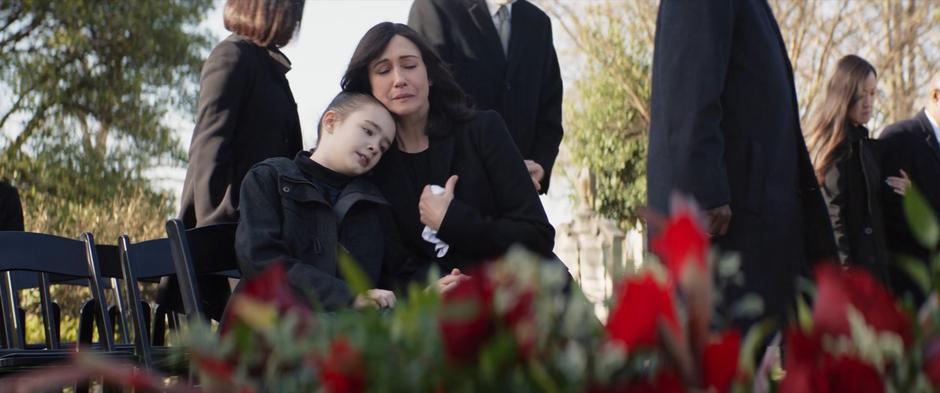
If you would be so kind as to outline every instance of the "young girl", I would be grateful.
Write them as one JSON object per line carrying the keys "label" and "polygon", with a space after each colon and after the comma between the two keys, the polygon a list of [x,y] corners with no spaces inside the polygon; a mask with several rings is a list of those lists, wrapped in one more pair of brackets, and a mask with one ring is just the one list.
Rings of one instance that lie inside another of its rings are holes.
{"label": "young girl", "polygon": [[338,258],[340,247],[345,247],[375,286],[381,281],[385,248],[383,212],[388,204],[376,187],[363,176],[373,168],[395,139],[396,124],[384,106],[368,94],[340,93],[329,105],[318,124],[318,145],[313,151],[300,151],[293,160],[285,158],[272,158],[255,165],[246,175],[241,188],[240,216],[236,236],[236,251],[243,276],[247,278],[275,262],[287,264],[289,284],[301,297],[330,310],[352,307],[376,306],[382,308],[394,307],[396,299],[391,291],[376,288],[356,296],[340,276]]}

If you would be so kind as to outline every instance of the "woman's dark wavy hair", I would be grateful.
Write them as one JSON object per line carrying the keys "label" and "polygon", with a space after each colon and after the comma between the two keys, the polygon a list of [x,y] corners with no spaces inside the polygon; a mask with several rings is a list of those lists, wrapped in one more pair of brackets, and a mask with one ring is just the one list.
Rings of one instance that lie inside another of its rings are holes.
{"label": "woman's dark wavy hair", "polygon": [[416,45],[420,52],[428,73],[429,87],[429,129],[436,128],[431,126],[440,122],[453,122],[462,123],[470,120],[473,113],[467,96],[459,86],[444,62],[416,31],[404,24],[385,22],[381,22],[367,31],[357,46],[341,81],[341,86],[344,91],[372,94],[368,71],[370,63],[380,57],[394,36],[402,36]]}

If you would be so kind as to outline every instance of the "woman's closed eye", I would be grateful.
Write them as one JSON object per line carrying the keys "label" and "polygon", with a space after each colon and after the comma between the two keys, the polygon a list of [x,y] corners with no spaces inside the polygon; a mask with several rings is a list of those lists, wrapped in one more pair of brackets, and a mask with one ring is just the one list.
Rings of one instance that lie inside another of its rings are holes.
{"label": "woman's closed eye", "polygon": [[368,128],[362,128],[368,136],[370,136],[374,135],[374,131]]}

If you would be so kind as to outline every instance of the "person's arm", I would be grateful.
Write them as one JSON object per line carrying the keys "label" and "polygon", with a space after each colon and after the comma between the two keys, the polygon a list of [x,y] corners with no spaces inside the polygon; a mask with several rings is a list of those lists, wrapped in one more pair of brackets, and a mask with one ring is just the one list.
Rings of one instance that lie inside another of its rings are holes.
{"label": "person's arm", "polygon": [[846,192],[848,183],[846,178],[847,174],[835,165],[826,175],[822,187],[822,193],[826,202],[836,244],[839,260],[844,263],[849,259],[851,247],[846,221],[847,197]]}
{"label": "person's arm", "polygon": [[547,36],[542,39],[548,53],[544,66],[543,78],[539,92],[539,102],[531,153],[531,157],[524,157],[540,164],[544,173],[540,183],[541,187],[539,192],[543,194],[547,193],[554,163],[557,157],[563,136],[562,115],[563,87],[557,55],[554,46],[550,21],[546,26]]}
{"label": "person's arm", "polygon": [[438,232],[438,237],[467,255],[491,256],[503,252],[516,242],[543,255],[550,255],[554,245],[554,230],[549,223],[537,193],[526,169],[521,155],[515,145],[501,117],[493,111],[487,111],[477,115],[484,117],[476,129],[467,129],[476,146],[477,156],[486,172],[495,196],[496,212],[482,212],[454,197],[447,208]]}
{"label": "person's arm", "polygon": [[288,271],[289,284],[297,294],[314,293],[322,306],[328,310],[352,306],[353,296],[348,286],[343,280],[321,271],[312,265],[306,264],[291,253],[288,242],[282,230],[283,212],[277,187],[277,174],[273,169],[261,163],[250,170],[242,182],[240,196],[241,200],[239,222],[236,233],[236,252],[241,270],[247,275],[264,270],[268,265],[278,262],[284,264]]}
{"label": "person's arm", "polygon": [[235,132],[244,97],[248,93],[251,72],[246,53],[237,44],[226,41],[216,47],[209,56],[202,70],[196,123],[189,152],[189,171],[193,171],[192,182],[196,223],[201,224],[222,222],[235,215],[234,194],[239,190],[233,190],[233,159],[232,144],[235,138]]}
{"label": "person's arm", "polygon": [[656,36],[652,88],[652,130],[667,133],[669,156],[672,160],[673,176],[678,191],[691,194],[703,207],[710,210],[729,206],[731,198],[724,158],[725,142],[721,122],[723,114],[721,99],[731,56],[736,0],[703,1],[693,0],[663,0],[660,5]]}

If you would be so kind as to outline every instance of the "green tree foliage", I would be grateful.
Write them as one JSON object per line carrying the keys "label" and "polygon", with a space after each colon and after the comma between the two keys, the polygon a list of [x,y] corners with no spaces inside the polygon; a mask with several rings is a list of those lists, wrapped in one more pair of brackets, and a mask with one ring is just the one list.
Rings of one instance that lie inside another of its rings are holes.
{"label": "green tree foliage", "polygon": [[[20,190],[27,230],[73,237],[84,231],[94,232],[98,243],[114,243],[119,235],[127,232],[135,241],[164,236],[163,223],[176,210],[173,196],[154,190],[146,174],[158,166],[179,166],[186,158],[167,113],[193,113],[200,67],[211,42],[208,33],[197,27],[213,5],[213,0],[0,0],[0,177],[9,178]],[[81,291],[61,287],[53,289],[64,311],[76,309],[82,298]],[[63,327],[64,338],[72,338],[73,330]],[[62,324],[75,324],[67,314]],[[28,304],[31,296],[23,294]]]}
{"label": "green tree foliage", "polygon": [[[149,193],[142,202],[151,207],[149,218],[165,218],[168,213],[169,197],[150,191],[144,172],[160,165],[177,165],[183,162],[184,154],[166,116],[170,110],[192,113],[199,68],[209,43],[208,35],[196,28],[212,5],[212,0],[121,1],[70,0],[0,0],[0,88],[8,98],[0,101],[0,127],[6,136],[0,143],[0,172],[18,187],[27,190],[23,199],[30,229],[35,218],[54,217],[48,221],[65,223],[74,218],[67,216],[69,210],[35,210],[34,205],[61,206],[66,202],[49,202],[35,198],[58,198],[69,203],[90,204],[105,208],[113,203],[118,193]],[[41,228],[56,233],[65,230],[66,226]]]}
{"label": "green tree foliage", "polygon": [[565,112],[565,143],[578,165],[589,169],[594,179],[592,207],[605,216],[617,221],[622,228],[634,227],[637,223],[636,207],[646,205],[646,160],[649,123],[650,65],[652,54],[652,24],[655,20],[655,4],[650,1],[625,2],[595,2],[568,4],[557,2],[549,6],[573,41],[579,62],[578,67],[581,72],[566,93]]}

